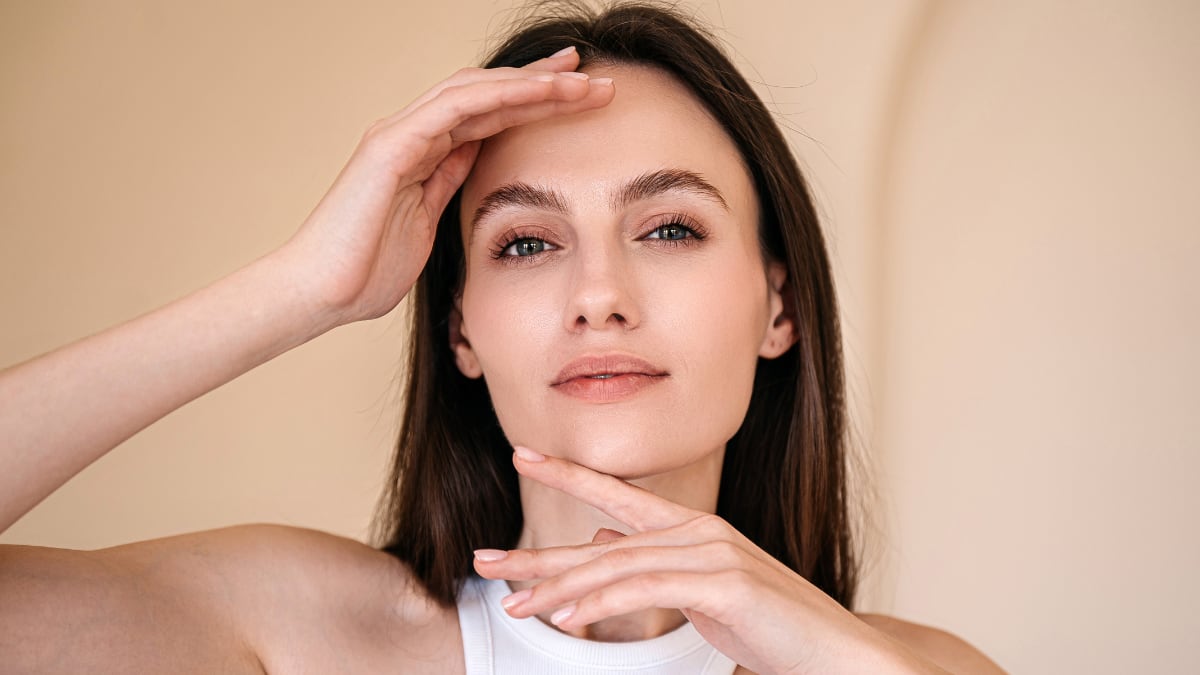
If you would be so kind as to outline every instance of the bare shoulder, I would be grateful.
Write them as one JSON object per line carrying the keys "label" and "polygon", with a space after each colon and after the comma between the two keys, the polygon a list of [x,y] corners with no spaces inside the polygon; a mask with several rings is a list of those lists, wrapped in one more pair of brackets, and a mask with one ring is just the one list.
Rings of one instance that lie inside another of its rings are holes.
{"label": "bare shoulder", "polygon": [[899,619],[888,615],[860,613],[858,617],[867,624],[902,644],[916,654],[955,674],[1004,674],[1003,670],[979,650],[961,638],[944,630]]}
{"label": "bare shoulder", "polygon": [[163,538],[94,551],[80,551],[24,546],[0,546],[0,662],[19,665],[14,672],[228,672],[232,673],[349,672],[461,672],[461,647],[455,610],[430,602],[401,561],[355,541],[311,530],[273,525],[247,525]]}
{"label": "bare shoulder", "polygon": [[162,541],[196,559],[195,563],[219,567],[236,594],[230,597],[265,670],[271,673],[310,672],[394,672],[398,667],[405,672],[452,672],[462,656],[456,612],[431,600],[405,564],[390,555],[350,539],[315,530],[275,525],[245,525],[183,536],[178,542]]}

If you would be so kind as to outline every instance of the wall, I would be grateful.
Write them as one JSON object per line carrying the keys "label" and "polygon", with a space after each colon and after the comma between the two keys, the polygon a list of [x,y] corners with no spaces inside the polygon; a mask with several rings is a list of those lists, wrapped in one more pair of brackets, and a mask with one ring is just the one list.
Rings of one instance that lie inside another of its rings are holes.
{"label": "wall", "polygon": [[[1197,470],[1197,303],[1198,205],[1191,186],[1199,177],[1200,51],[1188,33],[1200,17],[1192,3],[805,2],[702,3],[775,107],[810,178],[826,220],[843,303],[859,441],[876,468],[873,553],[862,606],[953,629],[1015,672],[1194,672],[1200,664],[1187,642],[1200,593],[1188,573],[1200,566],[1192,519],[1200,500],[1188,486]],[[366,126],[480,53],[484,36],[502,20],[504,5],[481,1],[417,7],[365,0],[340,4],[92,2],[0,3],[0,364],[13,363],[160,305],[252,260],[287,238],[323,193]],[[397,312],[382,320],[343,328],[292,352],[170,415],[91,466],[0,537],[0,541],[87,548],[248,521],[287,522],[362,538],[379,487],[397,415],[393,381],[403,354],[401,320]]]}

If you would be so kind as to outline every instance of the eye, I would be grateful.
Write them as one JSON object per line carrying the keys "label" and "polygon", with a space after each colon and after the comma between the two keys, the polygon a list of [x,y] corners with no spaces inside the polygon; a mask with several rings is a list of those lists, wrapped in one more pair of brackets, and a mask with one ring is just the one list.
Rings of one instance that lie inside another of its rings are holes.
{"label": "eye", "polygon": [[541,239],[530,237],[523,237],[515,240],[506,245],[500,252],[500,257],[527,257],[550,250],[555,250],[556,247]]}
{"label": "eye", "polygon": [[657,227],[644,237],[647,239],[658,239],[672,241],[677,241],[689,238],[693,238],[697,237],[697,233],[690,227],[681,223],[672,222]]}

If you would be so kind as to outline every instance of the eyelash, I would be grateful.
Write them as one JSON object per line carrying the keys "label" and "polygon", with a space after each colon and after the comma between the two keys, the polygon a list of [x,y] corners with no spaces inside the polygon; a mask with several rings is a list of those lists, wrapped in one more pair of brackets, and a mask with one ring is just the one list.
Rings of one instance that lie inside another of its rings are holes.
{"label": "eyelash", "polygon": [[680,226],[691,235],[680,239],[654,239],[659,245],[680,246],[693,246],[702,241],[708,236],[708,231],[701,225],[693,219],[683,213],[673,213],[664,215],[656,221],[652,228],[639,238],[645,240],[652,234],[667,226]]}
{"label": "eyelash", "polygon": [[526,240],[540,241],[553,246],[543,231],[537,231],[531,232],[514,229],[505,233],[499,242],[493,246],[490,252],[492,258],[507,264],[523,264],[529,262],[534,258],[538,257],[538,253],[526,256],[506,255],[505,251],[514,244]]}
{"label": "eyelash", "polygon": [[[639,239],[654,241],[656,245],[673,247],[684,246],[694,246],[708,236],[708,231],[691,217],[679,213],[671,213],[657,218],[654,223]],[[507,264],[524,264],[539,256],[539,253],[524,256],[514,255],[506,255],[505,251],[514,244],[526,240],[541,241],[551,246],[556,246],[543,236],[544,232],[523,232],[519,229],[514,229],[507,232],[490,251],[491,257]],[[677,239],[650,238],[650,235],[667,226],[681,226],[686,232],[685,238]]]}

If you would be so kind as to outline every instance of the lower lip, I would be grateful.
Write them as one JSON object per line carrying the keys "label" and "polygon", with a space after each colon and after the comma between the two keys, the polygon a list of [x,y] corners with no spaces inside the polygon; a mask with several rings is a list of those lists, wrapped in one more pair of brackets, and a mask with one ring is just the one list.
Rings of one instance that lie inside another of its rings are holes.
{"label": "lower lip", "polygon": [[608,378],[577,377],[552,387],[558,391],[573,398],[594,403],[615,402],[629,398],[665,379],[666,375],[621,374]]}

